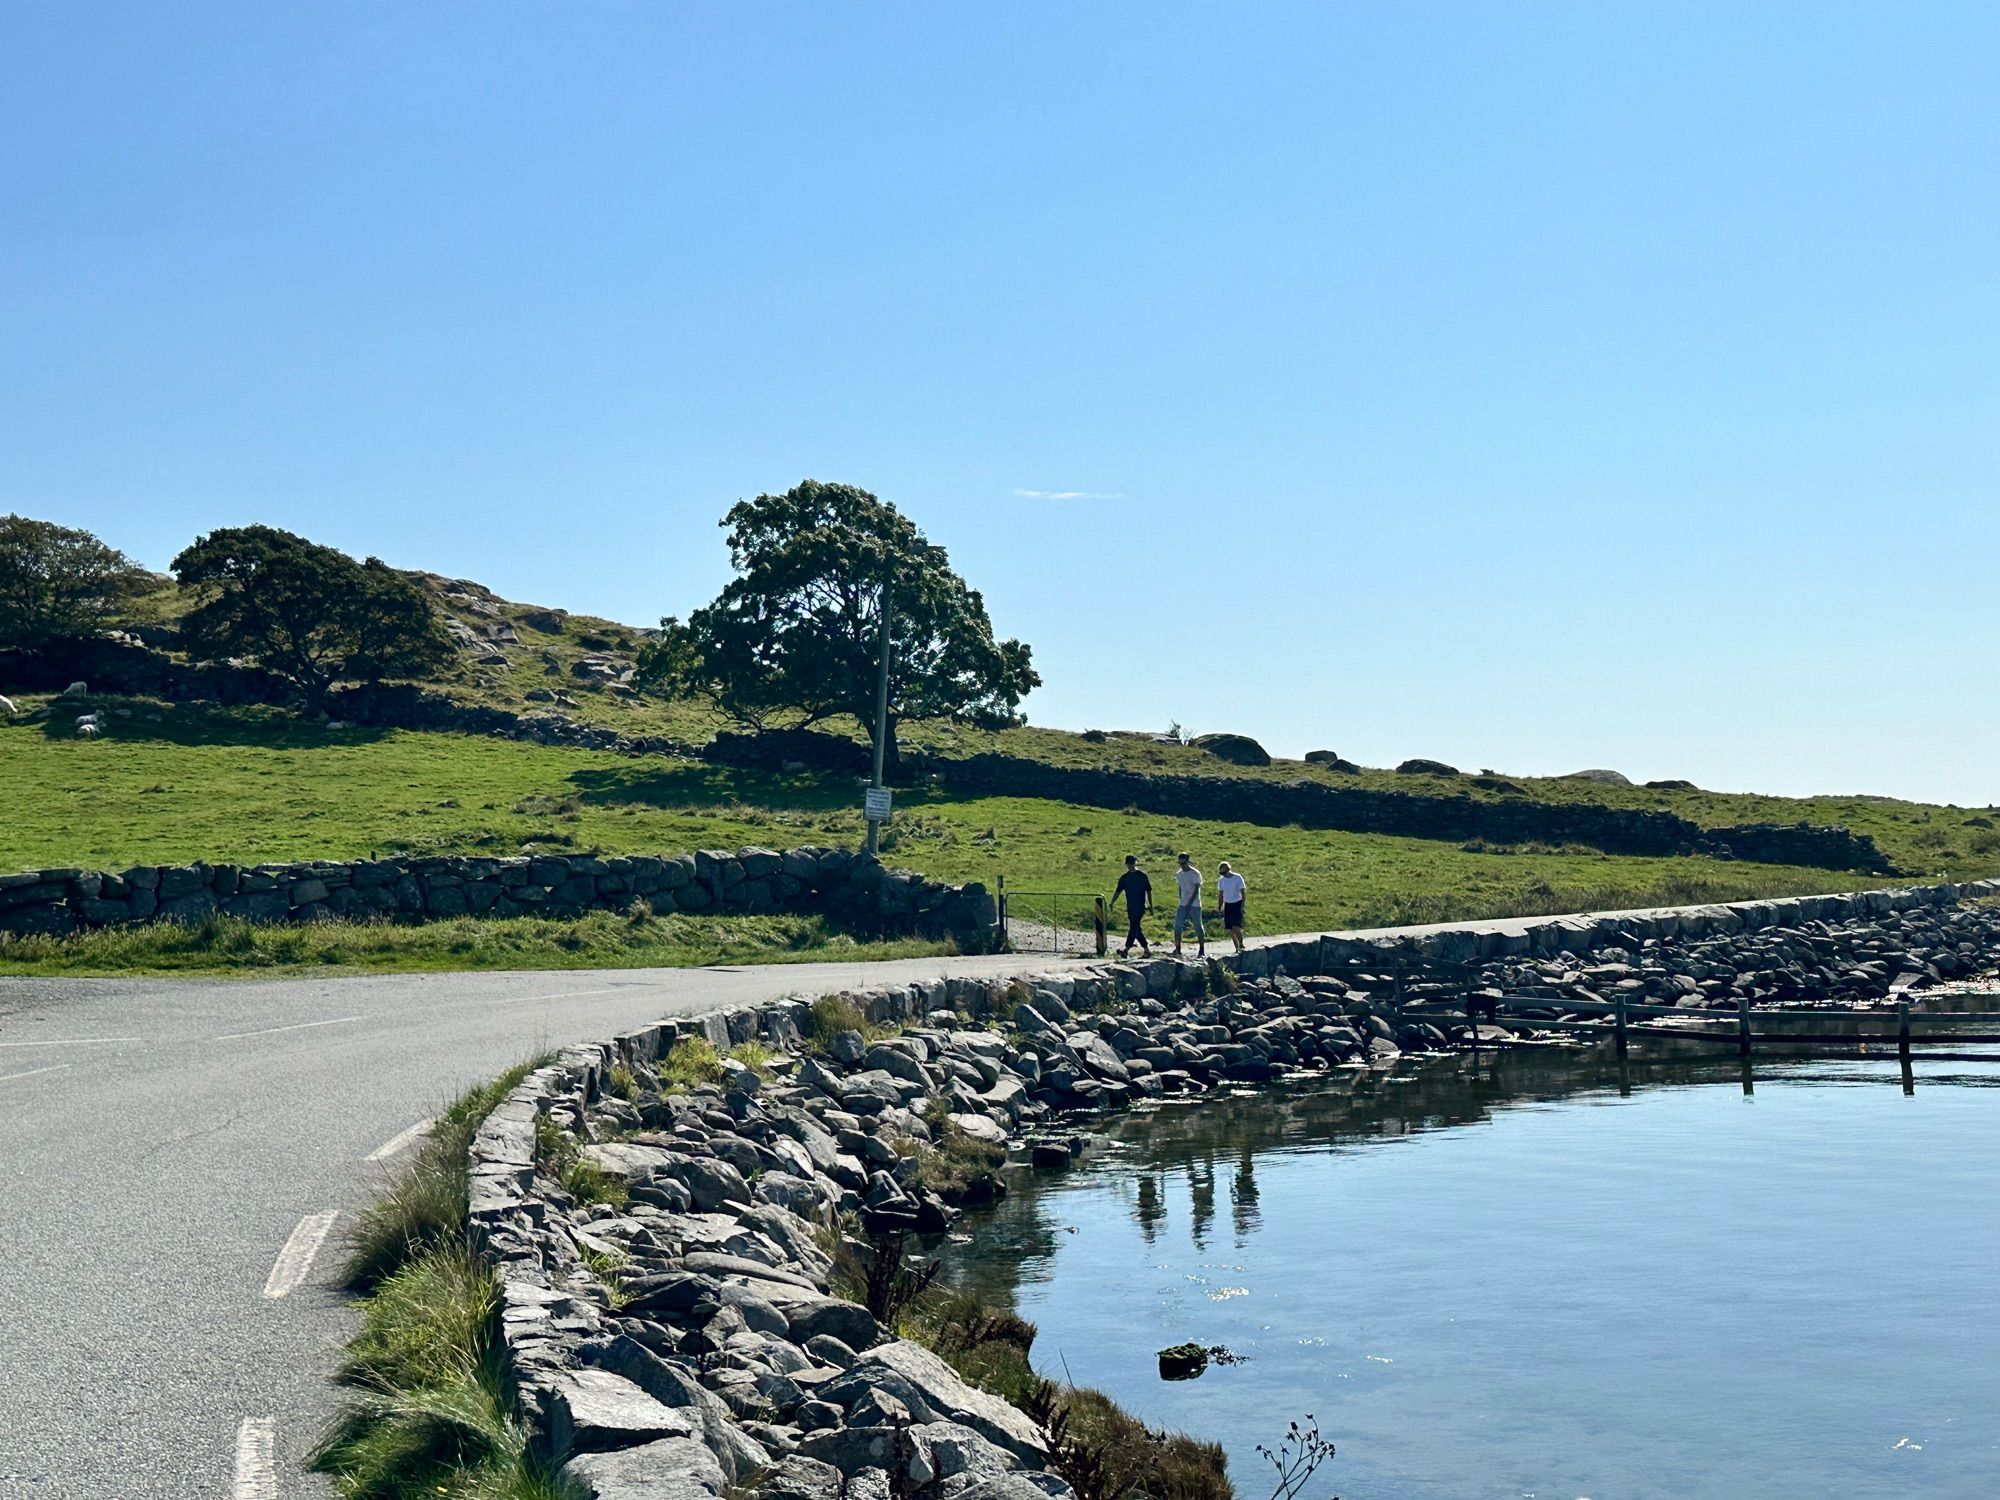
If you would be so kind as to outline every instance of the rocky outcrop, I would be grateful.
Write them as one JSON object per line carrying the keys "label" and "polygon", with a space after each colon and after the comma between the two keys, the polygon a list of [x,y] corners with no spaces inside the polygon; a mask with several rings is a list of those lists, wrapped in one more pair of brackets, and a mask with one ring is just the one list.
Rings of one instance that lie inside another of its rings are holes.
{"label": "rocky outcrop", "polygon": [[341,862],[140,866],[114,873],[57,868],[0,876],[0,933],[56,934],[158,921],[194,922],[216,913],[264,921],[310,921],[333,917],[421,920],[467,916],[574,916],[590,910],[627,910],[642,900],[657,915],[685,913],[829,915],[862,932],[953,939],[964,952],[984,951],[995,945],[995,903],[982,884],[952,886],[884,866],[872,856],[842,849],[807,847],[782,852],[757,848],[666,856],[400,857]]}
{"label": "rocky outcrop", "polygon": [[[749,1480],[778,1500],[932,1491],[943,1500],[1067,1500],[1069,1486],[1048,1471],[1047,1436],[1022,1414],[840,1296],[832,1275],[839,1223],[945,1231],[960,1209],[925,1186],[925,1160],[956,1137],[1008,1142],[1021,1163],[1058,1169],[1074,1159],[1089,1115],[1135,1102],[1440,1050],[1463,1040],[1464,1025],[1402,1016],[1405,986],[1464,995],[1474,986],[1530,986],[1560,1002],[1614,993],[1733,1006],[1738,997],[1876,1002],[1899,987],[1953,978],[2000,957],[2000,910],[1960,900],[1993,892],[1981,884],[1541,923],[1524,936],[1455,931],[1408,943],[1296,943],[1251,951],[1234,972],[1163,959],[1004,979],[967,976],[843,992],[831,1010],[895,1032],[869,1045],[858,1030],[816,1032],[813,1007],[798,999],[662,1021],[596,1045],[571,1048],[525,1080],[482,1126],[470,1153],[472,1238],[499,1281],[505,1349],[527,1416],[545,1440],[580,1454],[570,1470],[599,1500],[700,1499]],[[623,1202],[584,1202],[563,1187],[542,1143],[550,1127],[623,1190]],[[682,1045],[724,1049],[756,1041],[761,1071],[725,1063],[717,1083],[673,1084]],[[1481,1045],[1509,1039],[1507,1027],[1479,1025]]]}

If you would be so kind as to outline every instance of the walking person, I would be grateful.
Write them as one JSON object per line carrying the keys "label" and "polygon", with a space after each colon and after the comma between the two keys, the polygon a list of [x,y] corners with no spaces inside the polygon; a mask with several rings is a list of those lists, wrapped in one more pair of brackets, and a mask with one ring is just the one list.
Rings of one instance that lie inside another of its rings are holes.
{"label": "walking person", "polygon": [[1233,870],[1228,861],[1221,861],[1219,865],[1218,892],[1225,928],[1234,945],[1235,952],[1240,956],[1244,950],[1243,930],[1246,883],[1241,874]]}
{"label": "walking person", "polygon": [[1205,957],[1205,931],[1202,912],[1203,873],[1192,864],[1190,855],[1184,852],[1178,855],[1178,867],[1176,871],[1177,903],[1173,920],[1174,957],[1182,955],[1182,937],[1184,929],[1191,924],[1198,943],[1197,958]]}
{"label": "walking person", "polygon": [[1136,856],[1127,855],[1125,859],[1125,871],[1116,884],[1112,901],[1114,907],[1122,896],[1126,905],[1128,929],[1121,956],[1129,956],[1133,943],[1137,943],[1146,957],[1150,958],[1150,947],[1142,928],[1142,918],[1152,907],[1152,890],[1149,877],[1137,868]]}

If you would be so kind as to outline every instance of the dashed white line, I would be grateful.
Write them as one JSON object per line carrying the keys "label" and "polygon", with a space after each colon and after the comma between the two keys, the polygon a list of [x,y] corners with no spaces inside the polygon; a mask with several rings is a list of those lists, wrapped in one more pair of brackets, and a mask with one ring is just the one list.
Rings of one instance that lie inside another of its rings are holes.
{"label": "dashed white line", "polygon": [[239,1427],[235,1448],[232,1500],[278,1500],[274,1450],[274,1418],[245,1418]]}
{"label": "dashed white line", "polygon": [[313,1261],[338,1215],[339,1210],[328,1210],[302,1219],[282,1247],[264,1286],[263,1296],[268,1299],[282,1298],[298,1287],[309,1272]]}
{"label": "dashed white line", "polygon": [[431,1130],[436,1123],[434,1119],[427,1118],[406,1129],[367,1156],[367,1161],[379,1161],[395,1156]]}
{"label": "dashed white line", "polygon": [[100,1045],[126,1043],[139,1043],[145,1039],[137,1037],[104,1037],[100,1038],[78,1038],[23,1041],[0,1041],[0,1049],[13,1048]]}
{"label": "dashed white line", "polygon": [[355,1015],[341,1018],[264,1028],[240,1033],[224,1034],[209,1039],[216,1040],[241,1039],[306,1029],[351,1023],[361,1020],[363,1016]]}
{"label": "dashed white line", "polygon": [[43,1067],[9,1075],[0,1076],[0,1083],[2,1083],[67,1069],[74,1065],[63,1064]]}

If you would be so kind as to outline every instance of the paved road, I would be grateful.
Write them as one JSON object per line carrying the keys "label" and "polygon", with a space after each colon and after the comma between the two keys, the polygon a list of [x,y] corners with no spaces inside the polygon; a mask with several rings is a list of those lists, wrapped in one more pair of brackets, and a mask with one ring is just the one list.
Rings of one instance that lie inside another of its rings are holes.
{"label": "paved road", "polygon": [[[544,1048],[607,1036],[665,1015],[945,972],[1015,973],[1052,965],[1046,953],[885,963],[705,969],[395,976],[282,980],[0,980],[0,1500],[177,1500],[326,1494],[298,1465],[334,1407],[325,1377],[352,1326],[352,1311],[327,1284],[345,1214],[368,1201],[388,1166],[368,1159],[458,1091]],[[244,1423],[269,1423],[276,1488],[236,1487]],[[306,1262],[317,1230],[331,1247]],[[1465,925],[1518,931],[1521,920]]]}
{"label": "paved road", "polygon": [[664,1016],[780,996],[954,971],[1002,973],[1049,967],[1047,955],[762,968],[400,976],[261,981],[112,980],[0,981],[0,1496],[8,1500],[189,1500],[233,1496],[243,1422],[271,1420],[278,1496],[326,1494],[297,1464],[333,1410],[325,1376],[352,1326],[352,1311],[328,1286],[340,1224],[294,1291],[267,1297],[282,1250],[307,1220],[285,1269],[295,1271],[321,1215],[364,1205],[388,1164],[367,1159],[457,1091],[545,1047],[601,1037]]}

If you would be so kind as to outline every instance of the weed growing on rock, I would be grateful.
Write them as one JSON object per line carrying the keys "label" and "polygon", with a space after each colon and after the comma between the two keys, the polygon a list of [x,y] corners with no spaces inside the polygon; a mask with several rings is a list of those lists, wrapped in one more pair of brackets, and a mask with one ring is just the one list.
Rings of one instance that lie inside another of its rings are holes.
{"label": "weed growing on rock", "polygon": [[658,1067],[664,1089],[675,1085],[683,1090],[722,1082],[723,1073],[719,1056],[713,1044],[700,1037],[683,1037],[674,1044]]}

